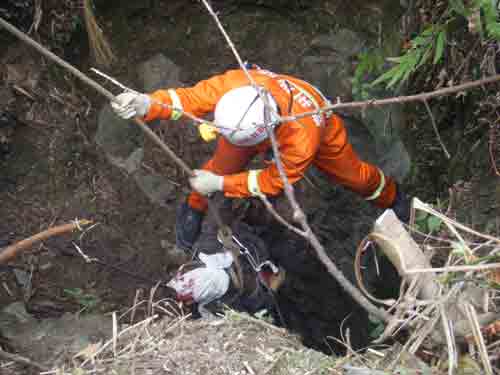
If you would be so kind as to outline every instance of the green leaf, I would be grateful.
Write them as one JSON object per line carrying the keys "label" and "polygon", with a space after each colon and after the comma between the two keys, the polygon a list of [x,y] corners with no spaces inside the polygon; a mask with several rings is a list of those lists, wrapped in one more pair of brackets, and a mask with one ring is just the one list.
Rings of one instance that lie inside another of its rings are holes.
{"label": "green leaf", "polygon": [[415,221],[422,221],[426,219],[429,215],[430,214],[424,211],[418,211],[416,215]]}
{"label": "green leaf", "polygon": [[83,292],[81,288],[65,288],[64,291],[65,293],[74,297],[79,296],[81,296]]}
{"label": "green leaf", "polygon": [[440,227],[442,223],[442,220],[439,218],[435,216],[431,216],[428,220],[427,224],[428,226],[429,231],[432,232],[439,230]]}
{"label": "green leaf", "polygon": [[435,52],[433,63],[434,65],[438,63],[441,59],[443,55],[446,39],[446,33],[444,30],[439,33],[436,41]]}
{"label": "green leaf", "polygon": [[399,69],[399,65],[392,67],[391,69],[384,73],[380,76],[374,81],[372,82],[371,86],[374,86],[384,82],[389,81],[398,70]]}

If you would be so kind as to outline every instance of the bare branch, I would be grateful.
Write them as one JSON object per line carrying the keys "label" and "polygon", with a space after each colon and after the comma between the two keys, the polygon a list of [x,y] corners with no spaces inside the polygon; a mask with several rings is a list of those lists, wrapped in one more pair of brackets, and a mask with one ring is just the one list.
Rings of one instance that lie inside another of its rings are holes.
{"label": "bare branch", "polygon": [[425,106],[431,120],[431,122],[437,138],[447,158],[450,159],[451,157],[443,141],[442,140],[438,131],[437,125],[433,114],[427,100],[423,100],[423,102]]}

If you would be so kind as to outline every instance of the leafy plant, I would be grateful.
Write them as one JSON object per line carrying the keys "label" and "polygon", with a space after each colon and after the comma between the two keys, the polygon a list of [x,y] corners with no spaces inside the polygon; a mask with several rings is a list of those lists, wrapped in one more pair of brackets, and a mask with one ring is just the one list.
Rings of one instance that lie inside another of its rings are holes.
{"label": "leafy plant", "polygon": [[420,232],[426,233],[437,232],[440,228],[442,224],[442,220],[437,217],[433,215],[427,214],[429,213],[419,211],[415,219],[415,224],[417,228]]}
{"label": "leafy plant", "polygon": [[433,64],[437,64],[443,56],[446,42],[446,30],[444,25],[432,25],[427,28],[419,35],[410,41],[410,47],[405,54],[395,58],[386,59],[397,64],[372,82],[372,85],[377,85],[385,82],[387,88],[392,88],[395,84],[407,81],[411,74],[427,62],[428,62],[434,53]]}
{"label": "leafy plant", "polygon": [[378,75],[383,71],[384,59],[382,52],[377,49],[372,49],[370,50],[363,51],[357,55],[357,63],[352,80],[352,88],[354,97],[360,100],[365,100],[371,98],[370,91],[371,86],[369,82],[370,76]]}
{"label": "leafy plant", "polygon": [[98,297],[92,294],[83,293],[85,292],[80,288],[66,288],[63,292],[71,297],[82,307],[82,311],[86,311],[88,312],[94,309],[97,305],[99,301]]}
{"label": "leafy plant", "polygon": [[491,38],[500,41],[500,22],[498,21],[499,13],[497,6],[497,2],[492,0],[474,0],[464,3],[464,0],[449,0],[447,8],[438,22],[428,27],[417,36],[411,40],[409,49],[401,56],[394,58],[388,58],[387,60],[395,63],[395,65],[372,82],[372,85],[386,84],[386,88],[390,88],[397,84],[401,84],[408,80],[411,74],[417,70],[425,64],[430,62],[432,56],[432,64],[437,64],[442,60],[447,43],[447,25],[458,17],[462,16],[469,20],[469,29],[480,33],[482,38]]}

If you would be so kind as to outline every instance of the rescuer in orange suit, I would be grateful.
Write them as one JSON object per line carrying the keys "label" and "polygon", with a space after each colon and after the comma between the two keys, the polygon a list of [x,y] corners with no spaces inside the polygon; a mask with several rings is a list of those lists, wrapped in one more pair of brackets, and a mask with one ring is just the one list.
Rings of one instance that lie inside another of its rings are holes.
{"label": "rescuer in orange suit", "polygon": [[[226,197],[243,198],[262,195],[273,196],[281,192],[284,184],[274,163],[261,170],[245,170],[246,163],[257,154],[266,152],[271,146],[265,126],[264,113],[265,104],[243,70],[235,69],[199,82],[194,87],[159,90],[148,95],[127,92],[117,96],[117,103],[112,103],[113,110],[122,118],[143,117],[145,121],[160,119],[178,120],[184,112],[200,117],[214,111],[214,121],[217,128],[205,125],[200,125],[200,133],[205,140],[214,137],[214,131],[220,134],[215,154],[189,181],[193,190],[186,201],[181,204],[177,211],[176,236],[177,245],[188,252],[199,234],[203,218],[207,208],[206,196],[221,190]],[[326,113],[277,124],[274,129],[286,175],[292,184],[301,179],[309,166],[313,164],[333,181],[359,194],[380,208],[392,208],[403,222],[409,221],[410,201],[398,188],[394,180],[386,175],[377,167],[360,160],[349,143],[343,121],[339,116],[331,113]],[[292,116],[317,110],[329,104],[328,100],[312,85],[294,77],[278,74],[252,66],[248,72],[258,86],[265,89],[271,120],[275,120],[278,116]]]}

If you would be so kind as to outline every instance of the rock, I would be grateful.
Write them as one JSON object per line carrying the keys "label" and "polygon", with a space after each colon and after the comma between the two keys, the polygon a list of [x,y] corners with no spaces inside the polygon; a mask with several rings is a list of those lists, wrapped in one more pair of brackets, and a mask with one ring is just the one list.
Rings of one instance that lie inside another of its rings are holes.
{"label": "rock", "polygon": [[352,57],[358,54],[366,43],[358,34],[351,30],[346,29],[342,29],[334,34],[329,34],[321,35],[313,39],[310,50],[299,65],[299,72],[304,79],[319,87],[320,90],[327,96],[333,99],[339,97],[345,101],[351,98],[351,93],[352,89],[351,85],[352,71]]}
{"label": "rock", "polygon": [[[142,168],[144,156],[144,136],[139,128],[129,121],[125,121],[119,118],[114,114],[109,105],[105,105],[99,115],[99,127],[95,138],[98,145],[102,147],[109,161],[133,177],[138,186],[153,203],[163,207],[176,198],[175,192],[176,186],[160,174],[153,174],[145,172]],[[160,88],[164,88],[180,86],[180,69],[170,60],[160,53],[141,64],[137,70],[145,92],[150,92]],[[172,131],[171,136],[179,132],[187,133],[190,128],[184,129],[181,125]]]}
{"label": "rock", "polygon": [[334,33],[321,35],[313,39],[311,43],[311,47],[321,49],[322,55],[325,49],[330,52],[335,52],[340,58],[345,59],[357,55],[362,49],[366,42],[354,31],[347,29],[342,29]]}
{"label": "rock", "polygon": [[351,68],[351,64],[334,55],[320,56],[312,56],[308,55],[303,58],[299,65],[299,70],[301,78],[315,85],[328,97],[333,101],[339,96],[344,101],[348,101],[351,97],[351,93],[352,89],[350,79],[352,75]]}
{"label": "rock", "polygon": [[126,121],[116,116],[109,105],[105,105],[99,114],[98,123],[98,129],[95,138],[96,143],[101,147],[108,157],[112,164],[124,169],[129,173],[135,172],[140,166],[142,162],[143,154],[142,148],[144,143],[144,136],[139,128],[130,121]]}
{"label": "rock", "polygon": [[176,87],[181,85],[180,76],[181,69],[173,63],[170,59],[166,58],[163,54],[159,53],[148,60],[140,64],[138,68],[138,75],[145,92],[151,92],[160,89],[172,87]]}
{"label": "rock", "polygon": [[160,175],[152,175],[138,170],[134,175],[134,179],[139,187],[149,198],[152,202],[164,207],[170,207],[169,205],[177,198],[176,193],[177,187],[166,178]]}
{"label": "rock", "polygon": [[16,302],[3,309],[0,313],[0,331],[12,347],[21,352],[30,353],[30,358],[41,363],[46,364],[51,368],[62,360],[74,355],[90,344],[105,340],[112,331],[111,318],[98,315],[81,315],[65,314],[61,319],[46,319],[40,322],[27,313],[22,302]]}

